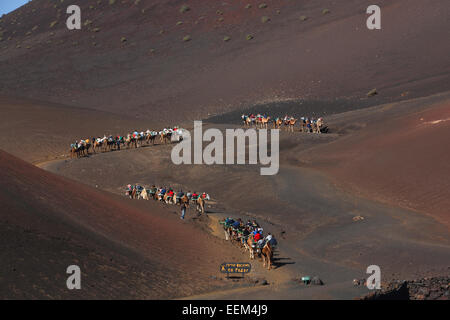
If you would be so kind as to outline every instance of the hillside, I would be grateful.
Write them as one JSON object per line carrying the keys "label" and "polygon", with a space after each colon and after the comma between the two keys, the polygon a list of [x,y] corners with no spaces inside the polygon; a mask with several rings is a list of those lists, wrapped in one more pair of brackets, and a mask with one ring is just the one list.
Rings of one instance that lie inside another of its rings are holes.
{"label": "hillside", "polygon": [[[15,299],[159,299],[186,296],[220,287],[220,281],[211,279],[211,275],[217,275],[219,266],[224,256],[233,256],[233,249],[220,245],[220,241],[188,224],[181,223],[177,215],[173,215],[153,204],[137,207],[131,201],[119,196],[115,196],[41,170],[4,152],[0,151],[0,259],[0,298]],[[66,286],[66,268],[74,264],[81,268],[81,290],[68,290]]]}
{"label": "hillside", "polygon": [[[366,27],[366,8],[372,2],[355,0],[339,1],[260,1],[234,2],[210,1],[207,6],[200,0],[175,1],[169,0],[77,1],[82,10],[82,31],[70,31],[65,27],[67,1],[35,0],[0,19],[0,94],[32,98],[129,115],[168,121],[203,118],[258,102],[316,98],[332,100],[340,98],[356,101],[367,98],[367,91],[377,88],[379,94],[370,101],[374,104],[427,95],[450,89],[450,65],[448,35],[450,16],[446,0],[425,1],[413,0],[379,1],[382,11],[382,31],[369,31]],[[191,9],[181,13],[182,5],[187,5]],[[188,34],[190,41],[182,41]]]}

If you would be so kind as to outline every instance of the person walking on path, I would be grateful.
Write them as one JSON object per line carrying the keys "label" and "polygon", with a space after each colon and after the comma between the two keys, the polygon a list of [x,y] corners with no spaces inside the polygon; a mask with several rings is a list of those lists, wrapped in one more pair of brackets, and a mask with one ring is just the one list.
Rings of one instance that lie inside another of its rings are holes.
{"label": "person walking on path", "polygon": [[186,201],[183,201],[183,199],[181,199],[181,219],[184,219],[186,211],[187,205]]}

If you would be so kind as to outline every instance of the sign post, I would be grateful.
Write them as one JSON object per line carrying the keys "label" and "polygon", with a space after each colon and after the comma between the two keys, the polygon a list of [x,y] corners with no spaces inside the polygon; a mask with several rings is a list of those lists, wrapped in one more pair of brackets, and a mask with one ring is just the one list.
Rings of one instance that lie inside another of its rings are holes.
{"label": "sign post", "polygon": [[245,276],[245,273],[249,273],[251,270],[251,264],[249,263],[224,263],[220,265],[220,272],[222,273],[226,273],[227,275],[227,279],[229,279],[229,274],[232,273],[237,273],[242,274],[242,278],[246,277]]}

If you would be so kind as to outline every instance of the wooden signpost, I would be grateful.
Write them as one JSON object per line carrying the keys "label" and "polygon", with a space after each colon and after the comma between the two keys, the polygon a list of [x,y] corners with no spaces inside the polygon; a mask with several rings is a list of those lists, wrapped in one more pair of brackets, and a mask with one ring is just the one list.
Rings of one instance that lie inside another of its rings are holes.
{"label": "wooden signpost", "polygon": [[242,278],[244,278],[245,273],[249,273],[251,270],[251,264],[249,263],[224,263],[220,265],[220,272],[222,273],[226,273],[227,275],[227,279],[229,278],[229,274],[232,273],[237,273],[242,274]]}

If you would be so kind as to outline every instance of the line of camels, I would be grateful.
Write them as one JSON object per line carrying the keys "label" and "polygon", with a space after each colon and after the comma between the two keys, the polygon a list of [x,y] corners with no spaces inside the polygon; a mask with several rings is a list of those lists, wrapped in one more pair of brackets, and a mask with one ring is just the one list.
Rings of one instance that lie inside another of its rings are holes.
{"label": "line of camels", "polygon": [[[136,131],[129,133],[125,136],[112,136],[112,135],[88,139],[83,139],[75,142],[70,145],[70,158],[78,157],[77,158],[89,156],[91,149],[93,153],[117,150],[124,148],[128,149],[141,147],[145,145],[155,145],[159,139],[159,144],[167,144],[172,142],[172,136],[179,130],[178,126],[173,128],[165,128],[160,131],[153,131],[149,130],[140,132]],[[178,138],[182,139],[181,134]]]}
{"label": "line of camels", "polygon": [[[263,230],[256,222],[250,223],[250,220],[245,226],[240,219],[235,220],[228,218],[219,222],[223,225],[226,240],[230,240],[237,243],[250,253],[250,259],[255,259],[255,255],[263,258],[263,266],[270,270],[273,265],[273,254],[276,244],[276,240],[269,234],[272,239],[268,240],[262,236]],[[177,205],[186,204],[188,207],[189,203],[196,205],[196,212],[200,215],[205,215],[206,201],[210,200],[210,196],[205,192],[201,193],[191,192],[184,193],[184,191],[174,192],[173,188],[159,187],[154,186],[147,188],[137,184],[133,185],[127,184],[125,195],[132,199],[136,199],[161,201],[167,204]]]}
{"label": "line of camels", "polygon": [[179,192],[174,192],[172,188],[158,187],[154,186],[146,188],[137,184],[133,185],[128,184],[126,190],[126,195],[133,199],[139,199],[148,200],[152,199],[156,201],[161,201],[167,204],[180,205],[184,203],[188,206],[190,202],[191,203],[196,205],[196,211],[200,214],[205,214],[206,202],[208,200],[210,200],[210,196],[205,192],[199,194],[194,191],[192,194],[189,190],[186,194],[180,190]]}
{"label": "line of camels", "polygon": [[295,132],[295,126],[297,122],[300,124],[299,132],[316,133],[328,133],[328,127],[324,125],[324,121],[322,117],[316,119],[312,118],[302,117],[298,119],[294,117],[286,115],[284,118],[278,117],[272,119],[270,116],[262,115],[261,114],[253,115],[254,114],[248,115],[242,114],[241,117],[244,126],[250,128],[254,127],[257,129],[268,129],[270,121],[272,123],[274,129],[284,129],[289,132]]}
{"label": "line of camels", "polygon": [[277,241],[269,232],[267,237],[263,238],[263,230],[255,221],[251,222],[249,221],[245,225],[240,218],[236,220],[229,218],[227,218],[218,222],[223,225],[225,235],[225,239],[235,243],[246,251],[248,251],[250,259],[255,259],[255,255],[261,257],[263,261],[263,267],[267,267],[268,271],[273,267],[273,256]]}

